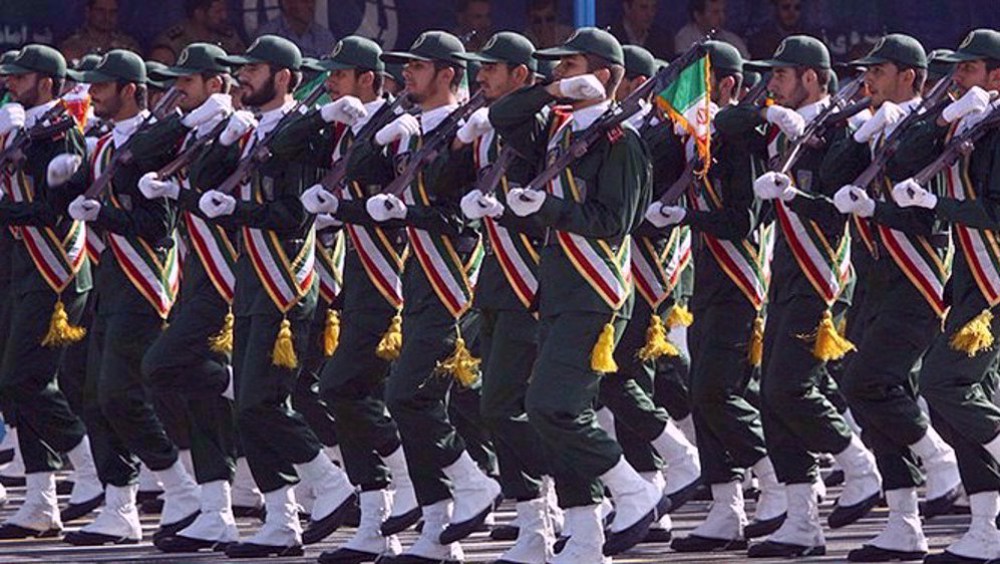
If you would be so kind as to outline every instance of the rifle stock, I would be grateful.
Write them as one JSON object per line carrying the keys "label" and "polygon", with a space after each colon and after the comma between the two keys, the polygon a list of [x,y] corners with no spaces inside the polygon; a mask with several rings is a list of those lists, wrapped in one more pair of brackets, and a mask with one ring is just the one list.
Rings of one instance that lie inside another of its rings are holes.
{"label": "rifle stock", "polygon": [[[803,134],[793,141],[792,145],[781,158],[778,165],[774,169],[779,172],[787,175],[801,157],[805,147],[813,147],[822,142],[823,138],[830,127],[835,125],[836,121],[829,121],[832,116],[838,116],[836,120],[842,120],[839,116],[841,110],[860,90],[863,85],[863,77],[859,76],[847,83],[832,97],[828,106],[807,125]],[[867,105],[855,110],[855,114],[861,112]]]}
{"label": "rifle stock", "polygon": [[216,139],[226,127],[227,123],[227,119],[223,119],[207,134],[198,138],[174,159],[169,163],[160,168],[157,172],[157,177],[161,179],[167,178],[176,174],[189,165],[195,158],[200,150]]}
{"label": "rifle stock", "polygon": [[[60,100],[55,106],[44,113],[32,128],[20,131],[12,141],[10,146],[0,152],[0,168],[5,167],[8,163],[21,161],[24,157],[24,150],[34,142],[50,138],[66,131],[76,126],[75,120],[70,116],[66,116],[66,107]],[[55,120],[57,117],[62,119],[46,125],[48,121]]]}
{"label": "rifle stock", "polygon": [[956,162],[959,158],[971,154],[977,142],[990,131],[1000,126],[1000,109],[995,107],[986,117],[963,133],[951,140],[939,156],[915,175],[913,179],[922,186],[927,185],[933,178]]}

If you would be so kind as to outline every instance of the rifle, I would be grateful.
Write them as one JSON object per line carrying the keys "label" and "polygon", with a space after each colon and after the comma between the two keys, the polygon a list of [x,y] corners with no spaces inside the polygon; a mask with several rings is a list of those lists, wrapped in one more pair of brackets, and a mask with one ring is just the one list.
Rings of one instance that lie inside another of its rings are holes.
{"label": "rifle", "polygon": [[[66,115],[66,107],[60,100],[55,106],[44,113],[30,129],[21,130],[12,141],[10,146],[0,152],[0,169],[4,168],[8,163],[18,163],[25,158],[24,151],[34,142],[49,139],[71,129],[77,125],[73,117]],[[48,121],[56,120],[56,118],[61,118],[47,125]]]}
{"label": "rifle", "polygon": [[404,106],[408,97],[408,92],[404,91],[390,103],[384,106],[361,128],[355,140],[347,150],[333,165],[331,169],[318,182],[331,194],[335,193],[341,188],[347,173],[347,168],[356,147],[370,144],[376,133],[397,117],[397,110]]}
{"label": "rifle", "polygon": [[140,124],[135,131],[123,145],[116,150],[106,168],[87,190],[84,196],[88,199],[97,199],[106,191],[118,169],[122,166],[128,164],[132,159],[131,145],[137,135],[148,128],[155,121],[161,120],[175,110],[178,102],[184,94],[175,87],[171,87],[162,97],[150,113]]}
{"label": "rifle", "polygon": [[994,106],[992,110],[980,121],[958,136],[951,139],[942,152],[937,158],[918,172],[913,178],[919,185],[924,186],[941,172],[949,167],[962,157],[971,154],[975,147],[975,143],[992,130],[1000,126],[1000,108]]}
{"label": "rifle", "polygon": [[191,164],[201,149],[216,139],[222,132],[228,123],[228,119],[223,119],[205,135],[196,139],[182,152],[170,162],[162,167],[156,172],[157,178],[162,179],[167,178],[176,174],[181,170]]}
{"label": "rifle", "polygon": [[313,106],[325,92],[324,82],[320,82],[310,92],[307,97],[296,102],[281,118],[272,130],[267,133],[261,140],[254,145],[249,153],[240,159],[234,171],[218,186],[217,190],[225,194],[232,194],[255,169],[273,156],[270,150],[270,145],[278,134],[293,116],[299,115],[303,108],[307,108]]}
{"label": "rifle", "polygon": [[425,136],[425,142],[410,158],[403,171],[391,182],[386,187],[382,193],[400,196],[416,177],[420,168],[428,163],[432,162],[451,140],[463,120],[488,103],[482,90],[480,90],[465,104],[460,106],[451,112],[441,123]]}

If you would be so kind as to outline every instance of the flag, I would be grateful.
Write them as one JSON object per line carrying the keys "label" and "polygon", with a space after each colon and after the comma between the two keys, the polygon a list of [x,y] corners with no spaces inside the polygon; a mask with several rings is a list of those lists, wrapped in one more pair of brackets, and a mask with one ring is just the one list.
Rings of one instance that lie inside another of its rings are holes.
{"label": "flag", "polygon": [[707,172],[711,159],[710,143],[711,137],[711,81],[709,56],[705,55],[683,69],[665,89],[658,93],[656,100],[661,109],[669,116],[674,123],[680,125],[691,137],[694,141],[703,164],[702,173]]}
{"label": "flag", "polygon": [[89,94],[89,85],[85,84],[76,84],[73,88],[62,97],[62,101],[67,111],[75,120],[80,131],[82,132],[86,130],[87,123],[91,113],[91,98]]}
{"label": "flag", "polygon": [[[328,72],[317,73],[312,79],[306,81],[297,88],[293,93],[293,98],[297,101],[305,100],[314,89],[316,87],[326,79]],[[321,106],[331,101],[328,94],[324,94],[317,102],[317,106]],[[305,110],[311,109],[310,107]]]}

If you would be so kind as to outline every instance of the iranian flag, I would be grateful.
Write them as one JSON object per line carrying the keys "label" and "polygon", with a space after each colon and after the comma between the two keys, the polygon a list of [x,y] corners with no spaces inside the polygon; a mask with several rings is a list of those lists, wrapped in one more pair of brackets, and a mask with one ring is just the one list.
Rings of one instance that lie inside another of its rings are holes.
{"label": "iranian flag", "polygon": [[711,96],[710,61],[706,54],[682,70],[677,76],[657,97],[658,104],[664,110],[674,123],[685,129],[694,141],[706,172],[710,162],[711,118],[710,106]]}

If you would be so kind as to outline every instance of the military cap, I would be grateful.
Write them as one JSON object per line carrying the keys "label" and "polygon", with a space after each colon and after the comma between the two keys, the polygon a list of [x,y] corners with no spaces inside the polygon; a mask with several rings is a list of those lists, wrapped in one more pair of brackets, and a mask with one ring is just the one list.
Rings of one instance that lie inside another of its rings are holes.
{"label": "military cap", "polygon": [[82,71],[67,71],[67,75],[76,82],[81,82],[90,84],[116,81],[142,83],[146,83],[147,79],[144,61],[139,55],[131,51],[123,49],[115,49],[106,53],[92,70]]}
{"label": "military cap", "polygon": [[377,43],[364,37],[352,35],[344,38],[337,42],[329,55],[317,60],[310,60],[304,67],[318,72],[349,69],[360,69],[383,73],[385,69],[385,64],[381,59],[382,49]]}
{"label": "military cap", "polygon": [[731,44],[723,41],[713,40],[709,40],[704,43],[704,47],[709,56],[710,65],[712,69],[721,74],[742,74],[744,71],[744,61],[738,50]]}
{"label": "military cap", "polygon": [[15,75],[33,73],[38,73],[48,76],[62,78],[66,76],[67,72],[66,62],[62,54],[50,46],[38,44],[30,44],[21,48],[13,60],[0,65],[0,75]]}
{"label": "military cap", "polygon": [[954,67],[954,63],[943,60],[943,57],[952,55],[954,51],[947,49],[937,49],[928,54],[928,78],[931,80],[937,80],[946,76],[951,73]]}
{"label": "military cap", "polygon": [[991,60],[1000,61],[1000,32],[990,29],[978,29],[969,33],[953,54],[939,57],[940,61],[954,63],[987,59]]}
{"label": "military cap", "polygon": [[512,65],[525,65],[532,71],[537,70],[537,61],[533,56],[535,48],[529,39],[518,33],[503,31],[495,34],[489,38],[479,51],[455,54],[455,58],[466,61],[482,63],[506,63]]}
{"label": "military cap", "polygon": [[927,68],[927,58],[923,46],[913,37],[902,34],[889,34],[880,39],[866,57],[851,62],[850,66],[871,66],[890,62],[900,66],[908,67]]}
{"label": "military cap", "polygon": [[752,61],[748,65],[757,68],[805,67],[831,70],[831,61],[828,49],[819,39],[806,35],[794,35],[786,38],[781,42],[771,59]]}
{"label": "military cap", "polygon": [[656,72],[658,68],[655,59],[651,53],[642,47],[634,45],[622,45],[624,59],[626,76],[631,77],[641,76],[652,77]]}
{"label": "military cap", "polygon": [[217,62],[224,65],[233,66],[252,64],[268,64],[280,68],[294,70],[300,70],[302,63],[302,57],[301,52],[297,46],[287,39],[273,35],[264,35],[257,38],[247,49],[244,55],[230,55],[217,58]]}
{"label": "military cap", "polygon": [[556,59],[573,55],[592,55],[600,57],[611,63],[624,66],[624,54],[620,42],[609,32],[593,27],[585,27],[577,30],[569,37],[563,45],[536,51],[535,57],[541,59]]}
{"label": "military cap", "polygon": [[465,68],[465,61],[457,58],[456,55],[466,53],[464,46],[459,38],[447,32],[441,31],[426,31],[418,36],[408,51],[396,51],[383,53],[380,58],[387,64],[398,63],[404,64],[411,61],[439,61],[453,64]]}
{"label": "military cap", "polygon": [[174,65],[158,69],[148,75],[155,80],[160,80],[205,73],[217,74],[230,72],[230,68],[218,60],[227,56],[226,52],[219,46],[207,43],[192,43],[181,51]]}

